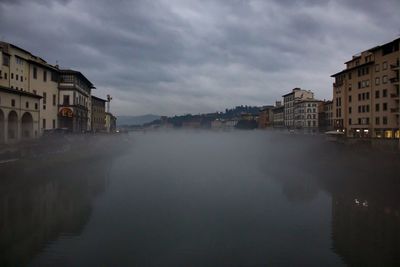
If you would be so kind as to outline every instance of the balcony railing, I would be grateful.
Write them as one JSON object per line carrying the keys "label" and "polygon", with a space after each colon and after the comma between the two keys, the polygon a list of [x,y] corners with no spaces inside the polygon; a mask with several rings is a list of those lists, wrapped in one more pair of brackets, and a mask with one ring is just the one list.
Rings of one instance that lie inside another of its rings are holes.
{"label": "balcony railing", "polygon": [[391,77],[390,82],[394,84],[398,84],[399,82],[399,78],[397,77],[393,78],[392,79]]}

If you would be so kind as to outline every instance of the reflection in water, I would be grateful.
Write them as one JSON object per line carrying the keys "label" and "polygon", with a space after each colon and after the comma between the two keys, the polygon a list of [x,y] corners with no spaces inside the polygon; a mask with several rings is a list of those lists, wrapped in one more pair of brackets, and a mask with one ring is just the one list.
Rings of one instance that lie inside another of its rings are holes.
{"label": "reflection in water", "polygon": [[114,159],[112,163],[106,158],[42,166],[42,170],[33,167],[10,170],[1,181],[0,194],[0,266],[93,266],[299,266],[380,266],[400,266],[400,204],[398,195],[400,184],[397,169],[399,158],[395,156],[339,146],[314,136],[279,135],[266,132],[243,132],[223,133],[183,132],[135,134],[135,147],[125,155]]}
{"label": "reflection in water", "polygon": [[107,179],[107,173],[110,163],[108,159],[100,159],[95,161],[77,161],[60,164],[56,166],[36,166],[27,170],[27,166],[19,166],[7,171],[6,175],[2,175],[0,201],[0,266],[25,266],[46,244],[65,235],[79,235],[84,227],[90,216],[92,208],[92,199],[97,195],[105,190]]}
{"label": "reflection in water", "polygon": [[350,266],[400,266],[400,202],[398,181],[394,183],[392,179],[392,183],[388,182],[386,177],[379,177],[365,176],[365,180],[361,181],[364,185],[353,186],[349,185],[343,190],[333,192],[332,209],[332,232],[333,248],[337,254],[341,256],[346,263]]}

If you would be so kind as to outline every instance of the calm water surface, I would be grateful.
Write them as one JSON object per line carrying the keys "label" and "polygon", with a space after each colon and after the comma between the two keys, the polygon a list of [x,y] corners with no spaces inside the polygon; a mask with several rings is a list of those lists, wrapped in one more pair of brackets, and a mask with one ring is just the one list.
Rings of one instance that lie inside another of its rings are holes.
{"label": "calm water surface", "polygon": [[178,131],[161,133],[134,133],[129,136],[133,142],[132,147],[122,153],[94,157],[77,161],[64,161],[5,172],[0,183],[0,266],[400,266],[400,214],[399,201],[400,177],[398,157],[369,151],[362,148],[350,149],[328,143],[319,137],[284,135],[258,131],[240,132],[195,132]]}

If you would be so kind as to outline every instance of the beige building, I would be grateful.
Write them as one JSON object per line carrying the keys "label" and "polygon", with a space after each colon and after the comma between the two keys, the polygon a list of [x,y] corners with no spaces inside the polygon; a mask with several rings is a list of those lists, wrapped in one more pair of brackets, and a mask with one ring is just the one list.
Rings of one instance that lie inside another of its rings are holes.
{"label": "beige building", "polygon": [[320,130],[325,131],[329,131],[333,129],[333,102],[331,101],[324,101],[319,107],[319,126]]}
{"label": "beige building", "polygon": [[335,79],[333,86],[333,105],[334,127],[345,132],[347,136],[356,137],[399,138],[399,60],[400,56],[399,45],[400,38],[390,42],[368,49],[353,57],[350,61],[346,62],[346,69],[333,75]]}
{"label": "beige building", "polygon": [[91,89],[95,88],[93,85],[81,72],[72,70],[60,70],[59,93],[59,118],[60,128],[64,128],[76,133],[81,133],[90,130],[88,123],[90,116],[89,111],[91,96]]}
{"label": "beige building", "polygon": [[284,126],[284,106],[283,106],[281,101],[276,101],[275,107],[272,109],[273,117],[273,127],[276,128],[283,128]]}
{"label": "beige building", "polygon": [[312,91],[300,89],[301,88],[294,88],[290,93],[283,95],[284,103],[284,126],[288,128],[293,128],[295,127],[294,122],[294,107],[295,103],[301,100],[313,99],[314,98],[314,94]]}
{"label": "beige building", "polygon": [[58,110],[58,69],[39,57],[34,55],[27,51],[12,44],[4,42],[0,42],[0,58],[1,62],[0,75],[3,77],[0,80],[0,86],[34,94],[42,97],[39,105],[40,113],[40,134],[45,130],[54,129],[58,127],[58,118],[57,114]]}
{"label": "beige building", "polygon": [[[4,144],[15,143],[21,140],[26,140],[38,137],[40,129],[39,124],[40,114],[39,110],[40,100],[40,96],[27,92],[6,87],[0,86],[0,145]],[[4,78],[0,76],[1,80]]]}
{"label": "beige building", "polygon": [[116,122],[117,118],[112,114],[108,112],[106,112],[105,117],[105,128],[106,132],[111,133],[115,132],[116,130]]}
{"label": "beige building", "polygon": [[91,131],[96,132],[100,132],[105,131],[105,121],[106,115],[105,106],[106,100],[93,96],[91,96],[91,111],[92,109],[91,116]]}
{"label": "beige building", "polygon": [[301,129],[305,131],[309,131],[314,132],[318,130],[319,124],[319,109],[323,101],[312,99],[308,99],[306,100],[299,100],[294,103],[294,127],[297,129]]}

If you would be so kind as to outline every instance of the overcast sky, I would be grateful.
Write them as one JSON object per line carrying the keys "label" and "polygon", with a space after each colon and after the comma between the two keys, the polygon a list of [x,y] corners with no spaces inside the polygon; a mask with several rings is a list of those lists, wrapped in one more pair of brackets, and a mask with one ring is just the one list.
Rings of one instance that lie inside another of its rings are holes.
{"label": "overcast sky", "polygon": [[57,61],[61,68],[72,68],[82,72],[96,85],[95,95],[102,97],[109,93],[113,96],[112,111],[118,115],[138,115],[150,113],[164,115],[220,111],[238,105],[267,105],[281,99],[281,95],[296,87],[313,90],[317,98],[324,99],[332,98],[332,80],[330,75],[344,68],[344,62],[350,59],[353,54],[396,38],[400,35],[400,0],[394,0],[219,0],[137,0],[133,1],[117,0],[0,0],[0,38],[26,49],[53,64]]}

